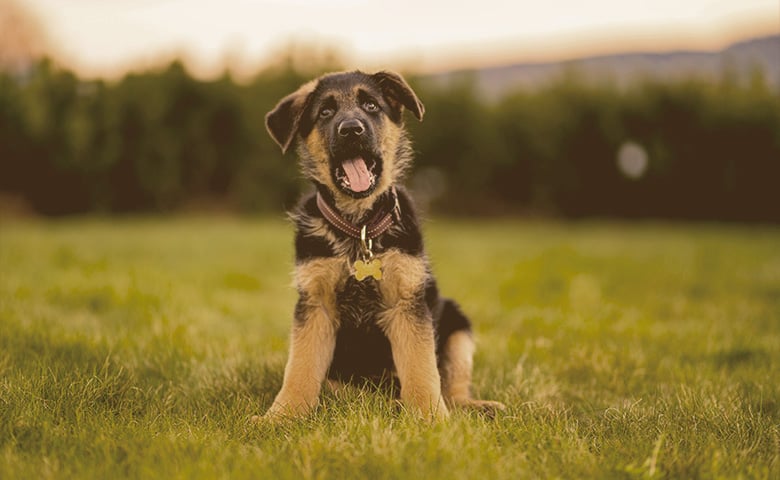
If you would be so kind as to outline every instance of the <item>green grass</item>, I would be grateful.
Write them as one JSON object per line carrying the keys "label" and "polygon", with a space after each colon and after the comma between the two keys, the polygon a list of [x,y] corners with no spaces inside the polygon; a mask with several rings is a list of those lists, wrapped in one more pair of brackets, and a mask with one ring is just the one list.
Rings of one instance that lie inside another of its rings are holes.
{"label": "green grass", "polygon": [[392,400],[370,390],[324,395],[321,407],[308,419],[275,426],[249,424],[248,418],[268,408],[281,382],[295,294],[291,286],[291,228],[281,220],[198,218],[5,222],[0,228],[0,478],[266,478],[270,479],[411,478],[431,479],[614,478],[780,478],[780,229],[768,227],[698,226],[647,224],[430,221],[426,229],[429,251],[443,292],[458,299],[475,321],[478,340],[474,389],[480,396],[506,402],[509,411],[493,420],[458,411],[445,423],[428,425],[398,410]]}

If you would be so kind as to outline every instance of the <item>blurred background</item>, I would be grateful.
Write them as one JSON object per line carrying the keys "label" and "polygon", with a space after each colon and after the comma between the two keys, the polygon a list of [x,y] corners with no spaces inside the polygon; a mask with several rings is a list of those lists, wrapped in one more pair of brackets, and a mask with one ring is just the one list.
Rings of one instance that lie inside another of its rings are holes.
{"label": "blurred background", "polygon": [[418,157],[407,182],[428,212],[447,215],[513,215],[573,218],[650,218],[779,223],[780,215],[780,5],[776,0],[547,1],[530,3],[496,0],[459,4],[449,1],[291,0],[111,0],[0,0],[0,212],[7,215],[119,214],[165,212],[279,212],[291,207],[306,184],[300,177],[292,152],[283,157],[265,132],[262,118],[280,98],[321,72],[345,69],[391,69],[403,72],[427,107],[424,123],[408,120]]}

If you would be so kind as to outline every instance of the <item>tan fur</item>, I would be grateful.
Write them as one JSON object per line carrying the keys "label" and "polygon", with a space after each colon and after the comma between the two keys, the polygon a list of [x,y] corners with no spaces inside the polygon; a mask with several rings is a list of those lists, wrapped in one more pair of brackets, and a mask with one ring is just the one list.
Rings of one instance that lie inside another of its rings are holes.
{"label": "tan fur", "polygon": [[335,291],[342,286],[348,272],[348,262],[346,258],[337,257],[319,258],[305,262],[297,266],[295,272],[295,284],[300,291],[309,295],[313,301],[321,301],[329,309],[335,310]]}
{"label": "tan fur", "polygon": [[441,382],[435,355],[435,339],[431,318],[421,318],[417,305],[427,274],[427,265],[423,258],[407,255],[393,249],[379,256],[383,266],[383,279],[379,286],[386,308],[380,320],[380,325],[390,341],[393,357],[401,387],[401,398],[405,405],[421,412],[427,417],[442,418],[449,414],[441,394]]}
{"label": "tan fur", "polygon": [[473,359],[475,344],[470,332],[464,331],[453,332],[447,341],[442,353],[445,360],[442,366],[442,389],[445,400],[449,405],[481,409],[490,412],[504,410],[505,406],[501,402],[479,400],[473,399],[470,389],[472,379]]}
{"label": "tan fur", "polygon": [[[366,198],[358,199],[353,198],[340,192],[333,183],[329,168],[328,153],[325,147],[325,143],[319,132],[315,129],[310,133],[305,142],[301,143],[299,154],[302,159],[301,166],[306,176],[328,186],[335,195],[335,205],[339,212],[347,218],[354,221],[360,220],[371,207],[378,197],[385,193],[390,185],[386,175],[383,175],[380,184],[374,192]],[[385,160],[385,168],[393,166]]]}
{"label": "tan fur", "polygon": [[317,405],[322,384],[332,360],[338,325],[338,319],[336,314],[335,291],[346,277],[346,263],[343,258],[315,259],[296,267],[295,281],[300,291],[305,293],[309,299],[309,315],[293,327],[288,361],[285,370],[282,388],[265,417],[272,418],[303,415]]}
{"label": "tan fur", "polygon": [[[340,193],[336,194],[335,203],[336,207],[344,217],[356,223],[363,219],[372,206],[376,199],[384,193],[388,187],[383,184],[387,183],[383,179],[380,184],[374,192],[366,198],[356,199]],[[385,190],[381,189],[384,186]]]}
{"label": "tan fur", "polygon": [[393,182],[402,177],[408,163],[397,158],[397,154],[396,149],[399,144],[403,132],[401,128],[391,122],[385,122],[386,124],[381,141],[380,147],[383,153],[383,157],[386,162],[385,168],[388,169],[389,175],[385,175],[377,189],[380,190],[386,190]]}
{"label": "tan fur", "polygon": [[[489,413],[505,409],[501,403],[475,400],[471,396],[470,387],[473,361],[474,343],[468,331],[455,331],[448,339],[441,354],[441,372],[437,363],[434,322],[424,302],[425,287],[430,275],[428,261],[424,255],[412,256],[393,248],[386,250],[381,236],[374,241],[375,256],[382,264],[382,278],[377,284],[383,306],[376,321],[389,340],[397,376],[401,386],[401,399],[407,407],[429,418],[446,418],[449,414],[448,406],[465,406],[481,408]],[[354,239],[337,236],[325,220],[301,214],[296,222],[304,235],[322,237],[331,245],[335,258],[307,260],[296,267],[295,282],[302,304],[292,331],[289,357],[285,370],[283,384],[266,416],[271,419],[304,415],[315,406],[333,358],[339,322],[336,292],[343,291],[348,277],[354,274],[352,262],[361,255],[359,243]],[[381,156],[383,171],[372,193],[367,198],[352,198],[334,184],[331,170],[330,147],[326,136],[333,132],[315,127],[298,138],[297,149],[304,175],[327,188],[332,193],[336,209],[351,223],[361,224],[379,197],[401,180],[412,160],[412,148],[404,127],[385,117],[371,124],[380,143],[373,145]],[[290,131],[278,120],[291,112],[301,114],[315,89],[323,87],[315,79],[283,99],[267,117],[266,126],[284,152],[298,133],[301,117],[296,115]],[[318,92],[316,98],[335,97],[342,105],[359,99],[358,91],[366,87],[358,84],[349,91],[336,87],[331,91]],[[399,75],[384,73],[382,79],[403,89],[408,87]],[[410,100],[416,103],[415,115],[421,120],[424,108],[409,88]],[[336,393],[343,387],[342,383],[328,380],[328,384]],[[384,234],[392,240],[397,225]],[[398,102],[388,97],[394,108],[402,108]]]}
{"label": "tan fur", "polygon": [[307,177],[311,178],[319,182],[332,186],[328,154],[324,140],[318,130],[314,129],[301,145],[299,153],[301,160],[301,167]]}
{"label": "tan fur", "polygon": [[285,370],[282,388],[265,416],[272,418],[283,416],[299,416],[305,414],[318,404],[321,387],[332,359],[336,338],[336,329],[332,322],[333,316],[322,307],[311,315],[304,323],[293,328],[288,361]]}
{"label": "tan fur", "polygon": [[469,332],[463,331],[453,332],[447,341],[443,354],[447,360],[442,372],[442,382],[444,395],[447,400],[454,404],[460,404],[467,403],[471,398],[470,386],[473,363],[473,356],[475,348],[474,342]]}
{"label": "tan fur", "polygon": [[[399,144],[402,134],[401,128],[389,121],[384,121],[378,134],[381,139],[380,147],[384,164],[385,173],[381,177],[374,193],[364,199],[355,199],[341,193],[336,195],[336,206],[342,214],[354,221],[359,221],[372,206],[376,199],[385,193],[393,184],[401,179],[408,163],[398,158],[396,150]],[[336,187],[331,186],[332,190]]]}
{"label": "tan fur", "polygon": [[329,156],[324,139],[316,128],[310,132],[305,141],[300,143],[298,154],[301,159],[301,166],[306,176],[328,186],[335,197],[335,205],[341,214],[352,221],[357,222],[370,210],[376,200],[388,190],[394,182],[398,181],[406,169],[408,161],[399,161],[396,150],[404,131],[392,122],[384,121],[377,135],[381,140],[380,146],[385,172],[381,177],[375,191],[366,198],[356,199],[341,192],[333,183],[329,168]]}
{"label": "tan fur", "polygon": [[401,400],[408,407],[420,412],[425,416],[431,418],[446,418],[449,413],[442,396],[440,375],[436,364],[434,331],[430,319],[420,319],[409,310],[400,305],[389,309],[382,315],[381,324],[391,344],[393,359],[401,386]]}
{"label": "tan fur", "polygon": [[403,304],[411,303],[423,287],[427,276],[428,268],[425,258],[405,254],[396,249],[391,249],[376,257],[382,262],[383,280],[379,285],[385,303],[390,309]]}

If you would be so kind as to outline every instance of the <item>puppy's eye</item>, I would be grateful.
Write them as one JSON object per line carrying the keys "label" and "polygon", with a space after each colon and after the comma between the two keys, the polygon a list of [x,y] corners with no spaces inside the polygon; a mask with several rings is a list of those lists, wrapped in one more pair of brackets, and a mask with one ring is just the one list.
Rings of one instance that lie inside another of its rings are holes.
{"label": "puppy's eye", "polygon": [[363,108],[368,112],[372,113],[377,112],[379,111],[379,107],[377,103],[371,100],[370,100],[363,103]]}
{"label": "puppy's eye", "polygon": [[323,119],[325,119],[329,118],[333,116],[335,112],[334,109],[325,107],[327,108],[322,108],[319,113],[319,117]]}

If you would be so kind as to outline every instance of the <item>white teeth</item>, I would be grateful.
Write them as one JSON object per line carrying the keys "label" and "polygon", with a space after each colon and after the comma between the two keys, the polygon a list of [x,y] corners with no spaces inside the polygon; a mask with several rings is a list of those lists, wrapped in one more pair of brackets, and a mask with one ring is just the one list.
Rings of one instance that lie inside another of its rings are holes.
{"label": "white teeth", "polygon": [[[335,174],[336,178],[342,187],[346,188],[351,189],[351,184],[346,174],[341,167],[335,169]],[[374,186],[376,183],[376,175],[375,170],[377,166],[377,162],[374,160],[370,160],[370,164],[366,165],[369,173],[369,178],[370,186]]]}

